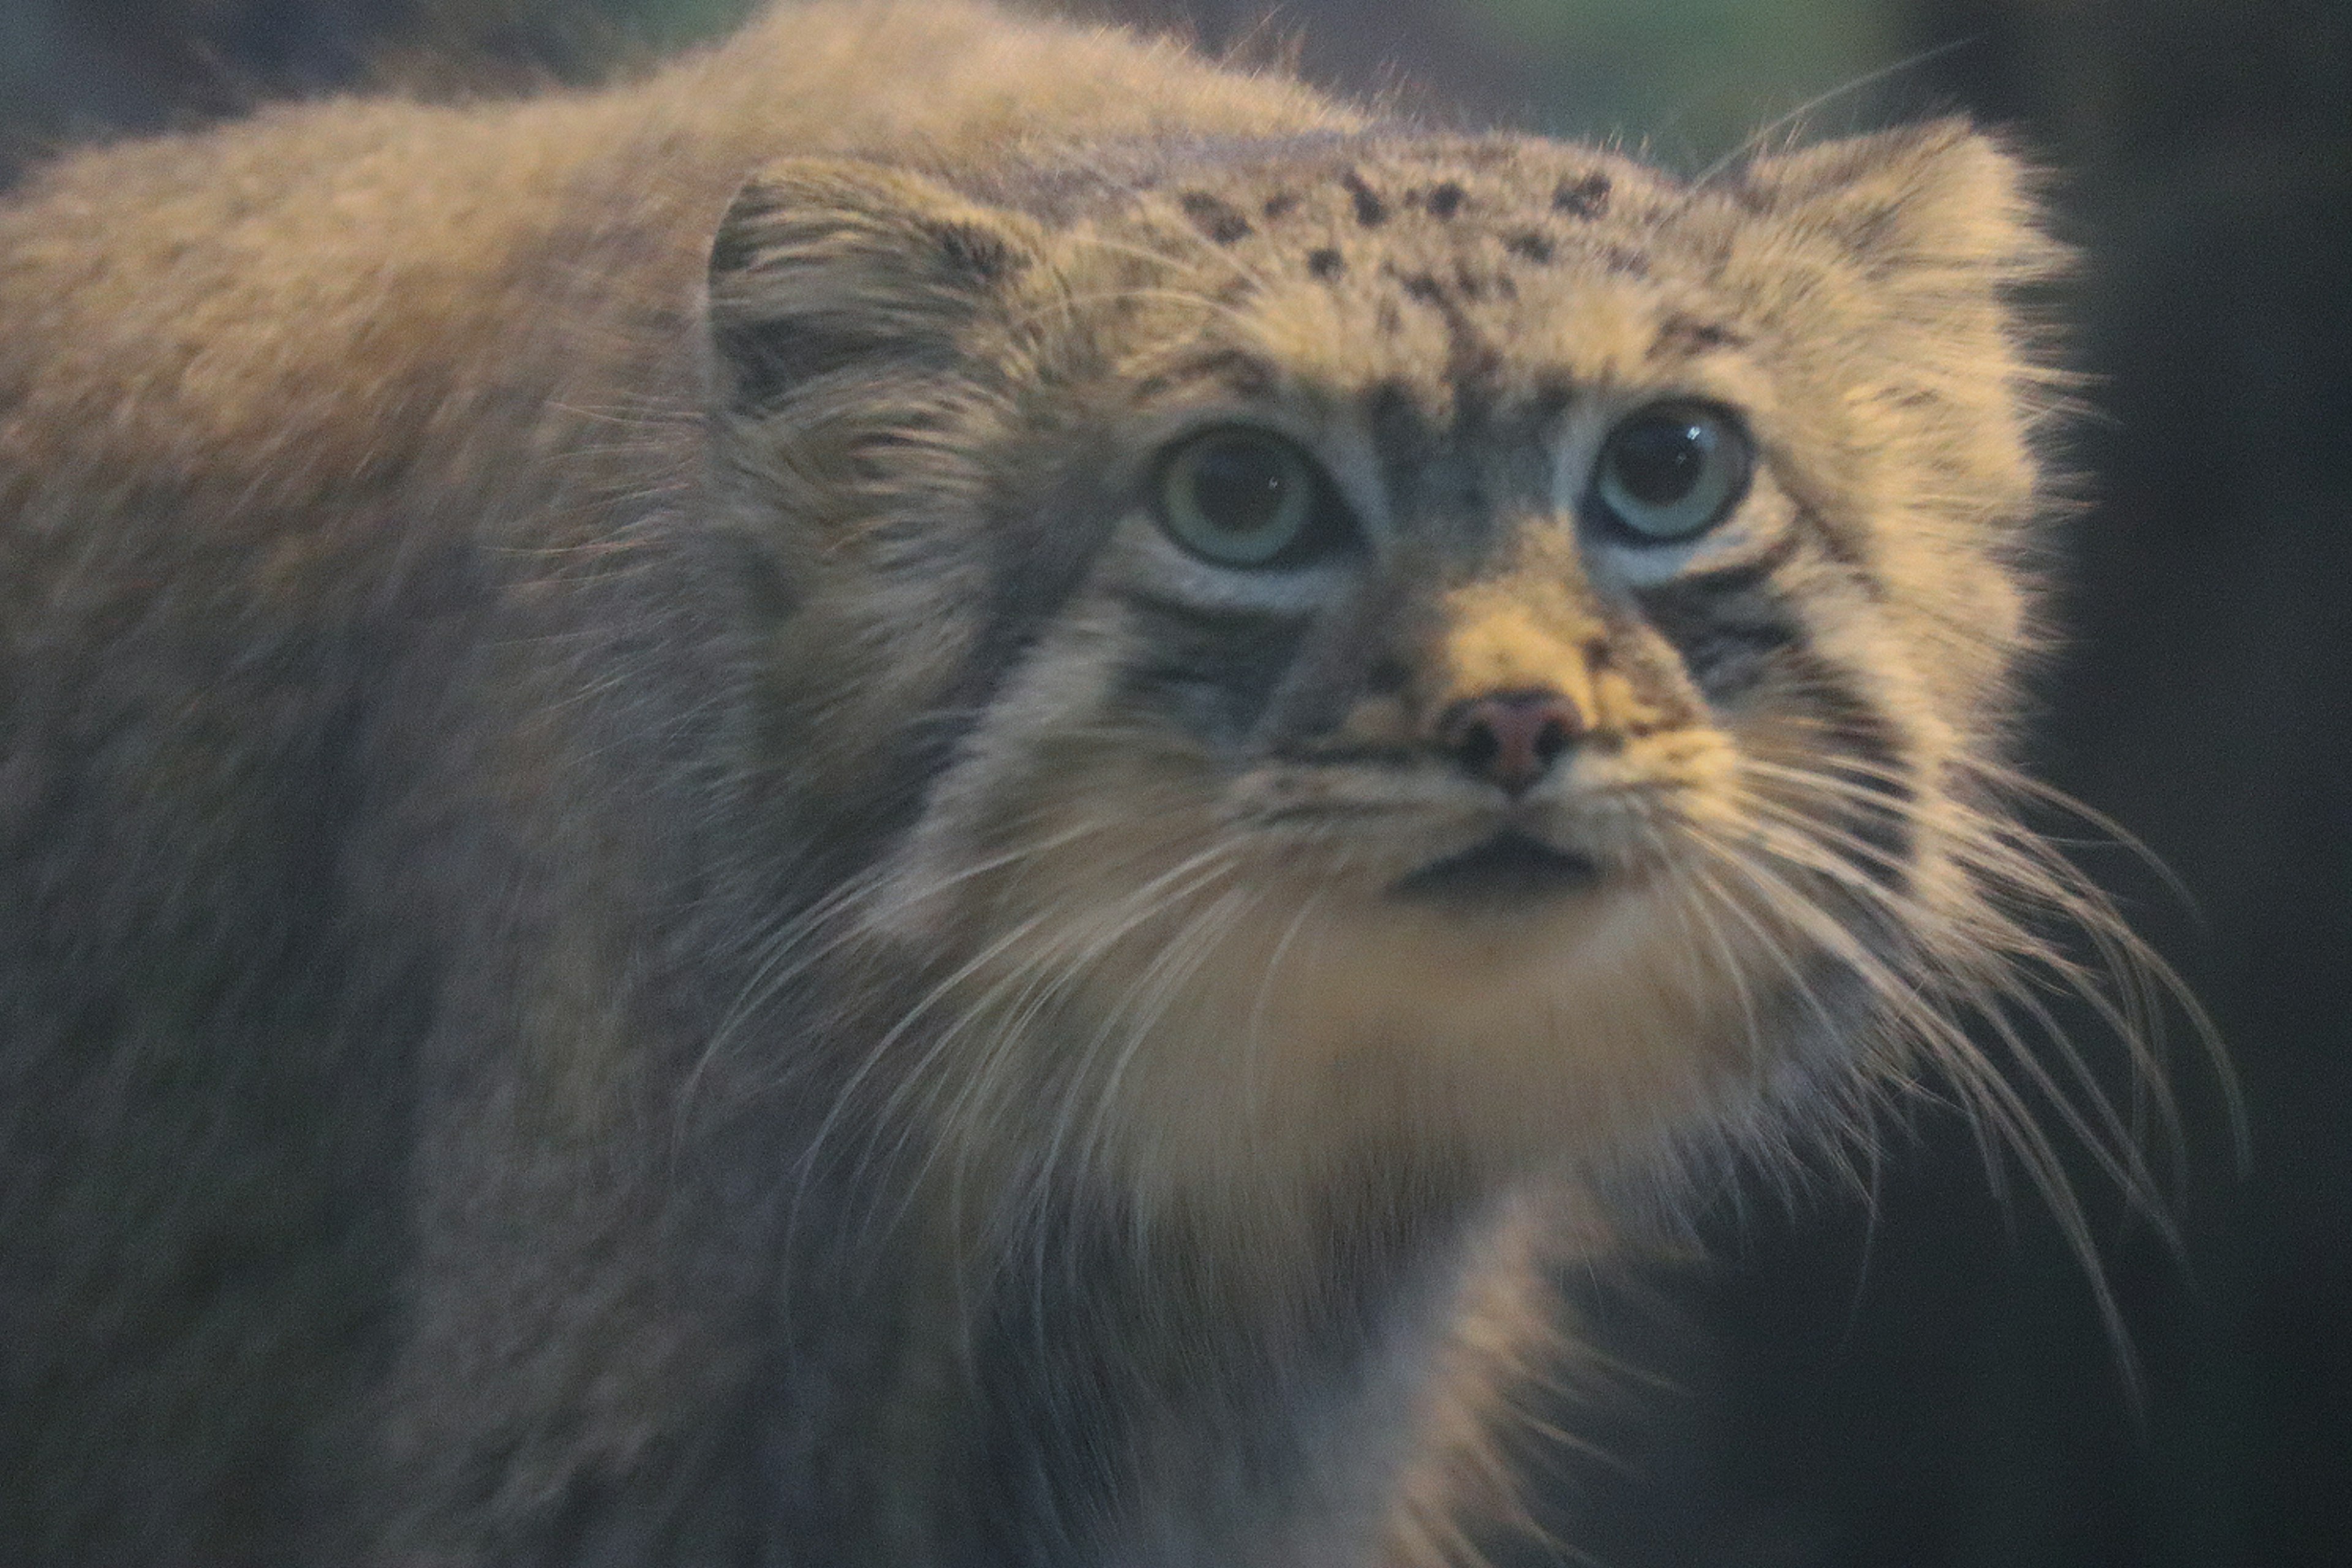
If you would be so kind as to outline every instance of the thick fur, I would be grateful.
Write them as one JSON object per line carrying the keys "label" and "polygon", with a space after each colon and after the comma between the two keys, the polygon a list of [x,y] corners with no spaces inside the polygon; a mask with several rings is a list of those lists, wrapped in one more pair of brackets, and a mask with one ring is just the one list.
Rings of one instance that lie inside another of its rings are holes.
{"label": "thick fur", "polygon": [[[1602,1249],[1619,1205],[1688,1179],[1694,1156],[1843,1125],[1927,1049],[2007,1121],[2011,1103],[1950,1023],[2033,951],[1996,894],[2057,884],[1988,791],[2026,605],[2038,380],[2006,299],[2049,266],[2010,159],[1952,123],[1772,156],[1693,185],[1581,146],[1431,134],[1129,38],[950,4],[782,8],[722,47],[607,90],[457,107],[337,101],[59,160],[0,210],[0,1549],[8,1563],[1413,1564],[1465,1560],[1513,1514],[1505,1455],[1514,1407],[1559,1357],[1545,1268]],[[1191,429],[1243,422],[1282,433],[1319,463],[1356,531],[1346,552],[1297,572],[1235,573],[1187,555],[1150,516],[1158,462]],[[1587,478],[1614,422],[1662,397],[1737,410],[1759,457],[1735,515],[1693,544],[1636,550],[1590,523]],[[1483,692],[1553,691],[1581,739],[1508,817],[1593,868],[1589,889],[1423,900],[1398,891],[1503,820],[1446,726]]]}

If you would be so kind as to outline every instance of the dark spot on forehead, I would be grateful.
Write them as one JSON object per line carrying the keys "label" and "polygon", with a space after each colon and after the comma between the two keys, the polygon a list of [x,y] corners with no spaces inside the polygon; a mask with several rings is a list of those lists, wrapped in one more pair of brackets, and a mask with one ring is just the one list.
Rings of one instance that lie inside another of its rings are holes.
{"label": "dark spot on forehead", "polygon": [[1449,181],[1438,184],[1426,195],[1425,205],[1431,215],[1440,219],[1450,219],[1460,210],[1466,198],[1466,193],[1459,184]]}
{"label": "dark spot on forehead", "polygon": [[1356,170],[1349,169],[1341,175],[1340,184],[1351,197],[1355,216],[1360,225],[1366,227],[1376,226],[1384,222],[1388,216],[1388,205],[1363,179]]}
{"label": "dark spot on forehead", "polygon": [[1254,229],[1247,218],[1229,203],[1207,192],[1194,191],[1182,194],[1179,198],[1181,208],[1206,237],[1220,245],[1231,244],[1250,235]]}
{"label": "dark spot on forehead", "polygon": [[1747,337],[1728,326],[1678,313],[1664,321],[1650,352],[1653,356],[1690,356],[1720,348],[1745,347]]}
{"label": "dark spot on forehead", "polygon": [[1506,248],[1515,255],[1539,265],[1550,263],[1554,258],[1554,245],[1549,237],[1538,232],[1530,230],[1509,235],[1505,240]]}
{"label": "dark spot on forehead", "polygon": [[1346,269],[1345,260],[1340,251],[1330,247],[1321,247],[1309,252],[1306,259],[1307,268],[1314,277],[1327,281],[1336,279],[1343,275]]}
{"label": "dark spot on forehead", "polygon": [[1556,189],[1552,200],[1553,209],[1581,218],[1596,217],[1605,213],[1612,187],[1611,179],[1606,174],[1595,171],[1575,181],[1563,181]]}
{"label": "dark spot on forehead", "polygon": [[1399,274],[1399,279],[1406,294],[1415,300],[1426,303],[1434,304],[1443,300],[1444,294],[1444,287],[1433,275],[1426,272]]}
{"label": "dark spot on forehead", "polygon": [[1278,220],[1296,209],[1301,198],[1294,192],[1281,191],[1267,196],[1263,203],[1262,211],[1265,217],[1269,220]]}

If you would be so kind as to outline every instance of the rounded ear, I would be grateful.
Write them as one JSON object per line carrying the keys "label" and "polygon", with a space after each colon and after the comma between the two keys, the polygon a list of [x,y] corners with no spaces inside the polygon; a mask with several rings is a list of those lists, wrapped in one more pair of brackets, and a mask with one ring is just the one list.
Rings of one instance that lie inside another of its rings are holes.
{"label": "rounded ear", "polygon": [[708,280],[713,349],[727,401],[746,412],[770,410],[799,386],[840,370],[874,363],[943,364],[952,354],[958,331],[992,294],[1029,266],[1042,249],[1042,235],[1024,216],[982,205],[931,180],[885,166],[844,160],[789,159],[766,167],[746,183],[727,209],[710,248]]}
{"label": "rounded ear", "polygon": [[1879,273],[1963,271],[1994,283],[2024,280],[2048,274],[2062,262],[2064,252],[2042,231],[2028,166],[1961,119],[1946,119],[1820,144],[1748,163],[1738,177],[1741,190],[1760,206],[1828,236]]}

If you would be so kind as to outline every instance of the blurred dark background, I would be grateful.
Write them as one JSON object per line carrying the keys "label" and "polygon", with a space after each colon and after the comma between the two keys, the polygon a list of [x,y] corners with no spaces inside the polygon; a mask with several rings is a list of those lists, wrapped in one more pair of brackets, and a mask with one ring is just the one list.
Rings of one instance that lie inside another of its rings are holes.
{"label": "blurred dark background", "polygon": [[[1966,1128],[1927,1108],[1894,1141],[1868,1194],[1822,1182],[1791,1197],[1759,1183],[1708,1220],[1711,1262],[1676,1264],[1589,1304],[1605,1343],[1630,1369],[1572,1419],[1602,1453],[1562,1459],[1544,1496],[1589,1560],[1615,1568],[2272,1568],[2352,1564],[2352,5],[2318,0],[1290,0],[1268,18],[1263,0],[1082,0],[1088,11],[1187,31],[1211,47],[1295,55],[1310,78],[1450,118],[1621,138],[1670,166],[1694,171],[1791,110],[1817,135],[1958,108],[2010,130],[2054,173],[2060,226],[2087,258],[2065,300],[2074,364],[2096,379],[2069,450],[2094,505],[2068,529],[2064,579],[2069,648],[2041,679],[2034,768],[2139,837],[2188,886],[2187,904],[2130,855],[2093,845],[2081,852],[2213,1012],[2243,1085],[2252,1154],[2237,1159],[2216,1077],[2186,1051],[2176,1065],[2183,1126],[2171,1247],[2077,1151],[2075,1174],[2139,1370],[2133,1379],[2048,1208],[2012,1171],[2001,1196]],[[63,141],[204,121],[261,97],[334,90],[418,53],[458,52],[520,79],[571,77],[724,28],[745,0],[0,0],[0,176]]]}

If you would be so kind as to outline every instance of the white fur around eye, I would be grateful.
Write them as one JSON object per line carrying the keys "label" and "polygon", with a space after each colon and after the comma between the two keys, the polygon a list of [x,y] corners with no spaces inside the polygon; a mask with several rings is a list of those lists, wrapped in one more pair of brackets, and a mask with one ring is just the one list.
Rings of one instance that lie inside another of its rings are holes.
{"label": "white fur around eye", "polygon": [[1355,568],[1352,558],[1343,556],[1290,568],[1224,566],[1203,559],[1175,542],[1153,519],[1139,515],[1124,523],[1106,562],[1106,575],[1111,586],[1212,612],[1305,616],[1322,608],[1341,591]]}
{"label": "white fur around eye", "polygon": [[1793,508],[1785,493],[1773,482],[1769,469],[1759,464],[1750,479],[1746,494],[1725,520],[1685,541],[1659,542],[1635,542],[1623,539],[1614,527],[1596,526],[1579,510],[1579,530],[1585,556],[1597,579],[1630,588],[1653,587],[1690,572],[1732,569],[1764,555],[1782,537],[1793,518]]}

